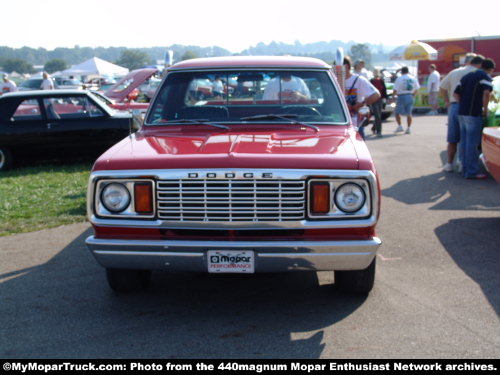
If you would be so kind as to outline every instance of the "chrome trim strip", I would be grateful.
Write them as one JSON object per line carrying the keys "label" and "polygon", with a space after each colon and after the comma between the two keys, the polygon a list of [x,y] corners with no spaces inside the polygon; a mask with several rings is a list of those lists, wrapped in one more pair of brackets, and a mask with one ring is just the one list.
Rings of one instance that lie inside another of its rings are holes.
{"label": "chrome trim strip", "polygon": [[[158,169],[156,170],[105,170],[92,172],[89,181],[87,209],[89,221],[93,224],[99,226],[113,226],[143,228],[209,229],[225,229],[229,228],[246,229],[273,229],[277,228],[294,229],[333,228],[352,228],[369,227],[376,224],[378,216],[378,194],[376,176],[371,170],[325,170],[291,169],[201,169]],[[324,220],[320,219],[278,222],[273,221],[269,222],[203,222],[198,221],[182,222],[162,220],[107,219],[103,218],[97,218],[92,211],[94,196],[90,193],[94,191],[93,184],[98,178],[149,178],[154,180],[173,179],[186,179],[189,173],[216,173],[214,180],[226,179],[225,173],[235,173],[235,178],[246,173],[254,173],[254,179],[269,179],[269,177],[258,177],[272,173],[272,179],[297,180],[303,180],[314,178],[356,179],[363,178],[369,182],[372,205],[371,216],[361,219],[351,219],[347,216],[341,219]]]}
{"label": "chrome trim strip", "polygon": [[139,254],[142,256],[162,256],[166,257],[170,256],[191,257],[202,257],[205,255],[202,253],[176,252],[153,252],[139,251],[141,252],[133,251],[114,251],[96,250],[92,250],[96,254],[109,255],[132,256],[136,256]]}
{"label": "chrome trim strip", "polygon": [[[86,243],[90,250],[95,251],[118,253],[124,251],[135,251],[129,249],[138,248],[139,253],[152,254],[156,254],[155,250],[168,250],[172,251],[177,249],[182,253],[194,254],[198,251],[204,251],[210,249],[256,249],[263,250],[267,253],[271,250],[283,249],[290,253],[290,249],[300,250],[309,249],[314,253],[329,252],[336,249],[340,249],[348,253],[365,253],[380,245],[381,241],[378,237],[374,237],[369,240],[337,241],[203,241],[181,240],[130,240],[108,239],[99,239],[91,236],[86,239]],[[174,254],[179,255],[177,251]]]}

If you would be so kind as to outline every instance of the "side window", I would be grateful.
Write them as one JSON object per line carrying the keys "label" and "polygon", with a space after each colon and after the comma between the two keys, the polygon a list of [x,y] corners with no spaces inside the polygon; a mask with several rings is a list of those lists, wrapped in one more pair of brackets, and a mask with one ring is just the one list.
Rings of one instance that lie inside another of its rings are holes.
{"label": "side window", "polygon": [[74,96],[70,97],[57,97],[44,99],[43,101],[48,120],[69,119],[78,119],[100,117],[104,115],[101,109],[91,102],[89,100],[86,96]]}
{"label": "side window", "polygon": [[25,100],[21,102],[12,116],[13,121],[24,121],[41,120],[42,117],[38,101],[35,99],[28,99],[30,100]]}

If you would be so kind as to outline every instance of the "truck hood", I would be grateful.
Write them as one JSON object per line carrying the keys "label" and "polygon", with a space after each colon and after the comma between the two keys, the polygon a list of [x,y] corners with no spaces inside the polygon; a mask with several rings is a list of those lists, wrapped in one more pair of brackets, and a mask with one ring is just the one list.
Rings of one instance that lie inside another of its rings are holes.
{"label": "truck hood", "polygon": [[165,169],[242,168],[321,169],[359,169],[359,160],[355,145],[359,141],[353,128],[348,126],[321,126],[319,133],[310,128],[301,128],[296,125],[278,125],[274,124],[260,125],[251,125],[232,126],[230,130],[217,129],[205,125],[171,126],[167,129],[163,128],[142,130],[126,138],[111,148],[96,161],[94,170]]}

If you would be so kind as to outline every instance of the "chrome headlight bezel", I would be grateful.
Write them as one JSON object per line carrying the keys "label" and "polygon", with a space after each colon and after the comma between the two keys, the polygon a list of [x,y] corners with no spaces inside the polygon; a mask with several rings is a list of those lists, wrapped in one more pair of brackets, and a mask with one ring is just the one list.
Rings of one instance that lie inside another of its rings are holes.
{"label": "chrome headlight bezel", "polygon": [[[106,218],[135,219],[151,219],[155,218],[156,212],[156,193],[155,184],[153,180],[145,178],[143,179],[109,179],[103,178],[96,181],[94,191],[93,197],[94,203],[93,205],[95,217]],[[111,184],[119,184],[123,186],[127,189],[130,198],[127,207],[123,210],[119,212],[113,212],[102,202],[102,195],[105,189]],[[143,183],[148,181],[152,186],[152,192],[153,212],[150,214],[138,214],[135,210],[134,187],[135,183]]]}
{"label": "chrome headlight bezel", "polygon": [[[362,178],[324,178],[326,179],[313,178],[308,181],[308,191],[310,191],[311,182],[328,182],[330,186],[330,211],[325,214],[318,214],[312,213],[311,207],[310,205],[312,200],[308,199],[308,204],[307,215],[309,219],[359,219],[371,217],[373,207],[372,200],[373,202],[372,189],[369,180]],[[358,210],[350,212],[344,210],[339,207],[336,201],[336,194],[338,189],[344,185],[351,183],[359,186],[364,195],[364,201],[362,206]]]}

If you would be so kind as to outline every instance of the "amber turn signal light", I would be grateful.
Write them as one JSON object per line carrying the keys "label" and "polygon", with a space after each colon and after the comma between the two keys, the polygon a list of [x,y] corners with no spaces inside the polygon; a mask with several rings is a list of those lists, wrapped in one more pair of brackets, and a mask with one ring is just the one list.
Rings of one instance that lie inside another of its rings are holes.
{"label": "amber turn signal light", "polygon": [[316,214],[327,214],[330,210],[330,184],[327,182],[312,182],[310,186],[311,190],[310,189],[311,209],[311,213]]}
{"label": "amber turn signal light", "polygon": [[139,182],[134,184],[134,194],[135,212],[141,214],[153,214],[153,207],[152,184],[149,182]]}

